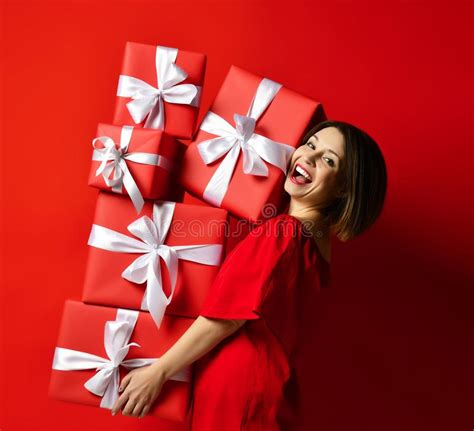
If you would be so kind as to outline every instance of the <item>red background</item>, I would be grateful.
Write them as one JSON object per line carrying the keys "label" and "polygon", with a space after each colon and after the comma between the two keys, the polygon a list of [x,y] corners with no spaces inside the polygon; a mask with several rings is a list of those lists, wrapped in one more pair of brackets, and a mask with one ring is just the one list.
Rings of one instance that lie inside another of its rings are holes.
{"label": "red background", "polygon": [[1,152],[3,265],[1,299],[2,333],[1,374],[1,430],[159,430],[161,424],[154,419],[113,418],[105,411],[48,400],[47,386],[62,307],[66,298],[80,298],[96,190],[87,187],[92,139],[98,122],[110,122],[125,40],[165,45],[208,53],[208,68],[202,105],[207,109],[231,63],[258,73],[323,102],[329,117],[352,122],[367,130],[381,145],[389,168],[389,190],[385,211],[377,226],[361,238],[347,244],[335,243],[333,254],[334,289],[322,292],[321,323],[313,337],[321,352],[308,379],[313,380],[312,429],[327,431],[465,430],[474,428],[473,407],[473,211],[472,32],[473,2],[399,1],[373,2],[343,1],[287,2],[279,6],[273,1],[185,1],[160,1],[6,1],[2,2],[3,125]]}

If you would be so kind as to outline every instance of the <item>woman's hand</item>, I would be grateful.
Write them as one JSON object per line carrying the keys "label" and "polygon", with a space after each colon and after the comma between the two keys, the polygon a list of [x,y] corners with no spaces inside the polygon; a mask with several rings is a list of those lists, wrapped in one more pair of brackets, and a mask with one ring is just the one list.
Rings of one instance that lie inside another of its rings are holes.
{"label": "woman's hand", "polygon": [[151,365],[135,369],[129,372],[123,379],[118,392],[122,392],[112,409],[112,415],[114,415],[120,410],[122,410],[122,415],[143,418],[148,413],[153,403],[156,399],[161,391],[162,387],[166,380],[164,371],[163,372],[153,364]]}
{"label": "woman's hand", "polygon": [[153,403],[158,396],[164,383],[174,375],[200,358],[227,337],[236,331],[247,321],[245,320],[211,319],[199,315],[187,330],[164,355],[151,365],[133,370],[123,378],[120,388],[123,392],[112,408],[112,414],[116,414],[121,409],[123,415],[141,417],[148,413]]}

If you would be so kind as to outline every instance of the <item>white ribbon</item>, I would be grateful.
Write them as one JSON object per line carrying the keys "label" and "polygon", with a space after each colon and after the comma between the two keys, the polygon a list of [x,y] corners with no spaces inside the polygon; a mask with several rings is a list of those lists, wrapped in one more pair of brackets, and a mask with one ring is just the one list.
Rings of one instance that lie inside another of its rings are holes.
{"label": "white ribbon", "polygon": [[130,114],[135,123],[141,123],[147,117],[144,127],[164,130],[165,123],[164,102],[179,104],[187,104],[193,106],[199,106],[201,87],[191,84],[178,84],[186,79],[188,75],[184,70],[175,64],[177,56],[178,50],[170,47],[156,46],[155,62],[157,81],[157,88],[138,78],[125,75],[120,75],[117,93],[118,96],[131,98],[134,99],[126,104]]}
{"label": "white ribbon", "polygon": [[246,116],[234,114],[235,128],[221,117],[211,111],[207,113],[201,125],[200,129],[219,137],[203,141],[197,145],[201,157],[205,164],[209,164],[225,155],[222,161],[208,183],[203,194],[204,199],[215,206],[220,206],[226,193],[241,150],[243,154],[243,173],[261,176],[268,176],[268,168],[264,161],[276,166],[286,173],[287,165],[294,148],[289,145],[277,142],[258,134],[254,133],[257,121],[270,104],[280,89],[282,85],[268,79],[264,78],[260,83]]}
{"label": "white ribbon", "polygon": [[[108,358],[105,358],[85,352],[64,348],[56,347],[54,354],[52,369],[63,371],[96,369],[97,373],[84,384],[85,388],[96,395],[102,397],[99,407],[111,409],[119,396],[118,392],[120,381],[119,365],[121,365],[128,369],[132,369],[150,365],[159,358],[138,358],[125,360],[131,346],[141,347],[136,342],[128,343],[139,315],[139,311],[118,309],[115,321],[107,321],[104,330],[104,345]],[[174,380],[186,382],[190,380],[190,370],[188,366],[170,378]]]}
{"label": "white ribbon", "polygon": [[[153,207],[153,220],[146,216],[141,217],[130,224],[127,228],[137,239],[128,236],[96,224],[93,225],[88,242],[89,245],[109,251],[127,253],[135,253],[143,255],[133,261],[122,273],[122,277],[129,281],[140,284],[146,281],[147,285],[141,306],[143,310],[149,310],[155,322],[159,328],[166,309],[172,299],[176,284],[178,272],[178,258],[207,265],[218,265],[221,259],[222,245],[218,244],[209,244],[170,246],[164,244],[174,213],[175,203],[166,201],[156,201]],[[168,269],[171,287],[169,297],[164,293],[162,284],[160,256]]]}

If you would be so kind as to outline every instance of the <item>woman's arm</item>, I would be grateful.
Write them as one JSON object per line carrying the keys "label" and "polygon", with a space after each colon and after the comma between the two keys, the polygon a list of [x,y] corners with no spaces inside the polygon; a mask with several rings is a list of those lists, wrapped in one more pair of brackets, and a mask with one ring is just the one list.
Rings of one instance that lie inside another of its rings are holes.
{"label": "woman's arm", "polygon": [[224,339],[232,334],[244,324],[247,320],[213,319],[199,316],[189,328],[167,352],[154,364],[158,370],[161,370],[165,379],[169,379],[174,374],[195,361],[211,350]]}
{"label": "woman's arm", "polygon": [[176,342],[171,348],[154,363],[149,366],[133,370],[126,375],[122,381],[119,389],[123,392],[112,409],[113,416],[121,409],[123,415],[136,416],[142,417],[147,414],[154,401],[160,393],[162,385],[172,376],[179,371],[188,366],[211,350],[224,339],[239,329],[247,320],[210,319],[200,315],[188,329]]}

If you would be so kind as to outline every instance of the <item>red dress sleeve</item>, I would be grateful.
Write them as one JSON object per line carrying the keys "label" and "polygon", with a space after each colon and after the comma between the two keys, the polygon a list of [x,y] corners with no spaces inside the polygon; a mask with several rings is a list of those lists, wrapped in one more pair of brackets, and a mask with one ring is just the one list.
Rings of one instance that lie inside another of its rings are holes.
{"label": "red dress sleeve", "polygon": [[269,220],[253,229],[229,254],[223,263],[219,272],[208,293],[200,314],[206,317],[232,319],[258,319],[264,310],[267,300],[275,301],[273,289],[275,285],[270,281],[276,276],[291,276],[292,268],[284,267],[286,274],[279,274],[282,261],[296,259],[298,240],[298,226],[287,216],[281,215]]}

